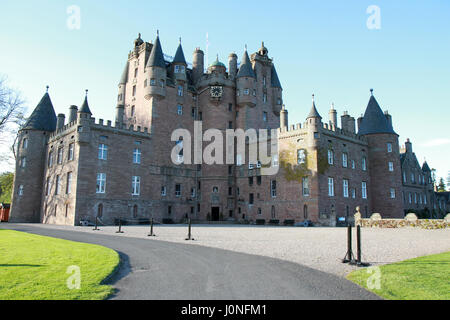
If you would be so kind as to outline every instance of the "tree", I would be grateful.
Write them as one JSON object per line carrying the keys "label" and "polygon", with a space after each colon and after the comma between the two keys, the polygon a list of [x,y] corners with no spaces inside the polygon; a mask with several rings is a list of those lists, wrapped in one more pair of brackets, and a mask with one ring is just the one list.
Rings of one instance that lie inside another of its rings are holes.
{"label": "tree", "polygon": [[446,192],[446,186],[444,180],[445,179],[441,177],[440,180],[439,184],[437,188],[437,192]]}
{"label": "tree", "polygon": [[7,145],[12,144],[12,150],[1,150],[0,155],[0,161],[10,161],[13,155],[15,157],[14,151],[18,129],[25,123],[25,115],[26,109],[20,92],[9,87],[6,76],[0,76],[0,143],[3,145]]}
{"label": "tree", "polygon": [[4,173],[0,175],[0,203],[11,203],[12,190],[13,186],[14,174],[10,172],[6,173]]}

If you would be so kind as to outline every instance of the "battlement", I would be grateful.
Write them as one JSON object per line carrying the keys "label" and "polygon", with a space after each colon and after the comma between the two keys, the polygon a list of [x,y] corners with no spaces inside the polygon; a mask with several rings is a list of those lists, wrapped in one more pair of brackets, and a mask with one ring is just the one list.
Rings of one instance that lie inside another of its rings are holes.
{"label": "battlement", "polygon": [[361,136],[357,134],[344,129],[338,128],[331,125],[324,123],[322,128],[323,132],[323,133],[334,136],[337,138],[344,138],[349,139],[356,140],[360,142],[367,143],[367,139],[363,136]]}

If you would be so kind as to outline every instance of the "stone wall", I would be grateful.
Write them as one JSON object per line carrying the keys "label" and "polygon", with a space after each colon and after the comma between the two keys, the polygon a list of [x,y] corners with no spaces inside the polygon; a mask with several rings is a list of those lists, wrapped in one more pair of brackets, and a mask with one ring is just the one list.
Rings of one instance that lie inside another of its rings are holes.
{"label": "stone wall", "polygon": [[367,228],[400,228],[409,227],[427,229],[444,229],[450,227],[450,213],[443,219],[418,219],[416,215],[413,213],[408,214],[404,219],[383,219],[380,214],[374,213],[370,218],[366,219],[361,218],[361,214],[358,207],[355,217],[355,226],[359,226]]}

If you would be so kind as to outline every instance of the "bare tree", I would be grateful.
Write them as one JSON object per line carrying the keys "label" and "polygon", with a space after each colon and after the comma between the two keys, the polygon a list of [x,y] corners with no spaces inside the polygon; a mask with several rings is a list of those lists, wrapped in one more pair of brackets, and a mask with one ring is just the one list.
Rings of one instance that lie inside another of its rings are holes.
{"label": "bare tree", "polygon": [[26,122],[25,116],[26,108],[20,92],[8,86],[7,79],[5,76],[0,76],[0,142],[3,144],[8,143],[14,140],[12,153],[7,152],[7,150],[2,150],[0,157],[0,162],[11,160],[13,154],[15,158],[14,145],[16,144],[17,130]]}

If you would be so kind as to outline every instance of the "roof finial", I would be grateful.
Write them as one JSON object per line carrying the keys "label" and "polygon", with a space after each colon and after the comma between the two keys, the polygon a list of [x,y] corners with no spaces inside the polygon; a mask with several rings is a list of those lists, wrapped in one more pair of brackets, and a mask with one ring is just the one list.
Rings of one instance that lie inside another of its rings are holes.
{"label": "roof finial", "polygon": [[335,106],[334,101],[331,106],[331,109],[334,110],[335,110]]}
{"label": "roof finial", "polygon": [[247,51],[247,44],[245,44],[245,51]]}
{"label": "roof finial", "polygon": [[315,94],[312,94],[312,101],[315,102]]}
{"label": "roof finial", "polygon": [[159,37],[159,29],[157,29],[157,37]]}
{"label": "roof finial", "polygon": [[371,95],[372,97],[373,95],[373,93],[374,89],[372,89],[374,88],[370,89]]}
{"label": "roof finial", "polygon": [[141,33],[138,33],[138,39],[141,39]]}
{"label": "roof finial", "polygon": [[46,92],[47,94],[49,90],[49,86],[47,84],[46,88]]}
{"label": "roof finial", "polygon": [[180,36],[179,39],[179,44],[181,45],[182,38]]}
{"label": "roof finial", "polygon": [[88,89],[85,90],[86,94],[86,98],[88,95]]}

